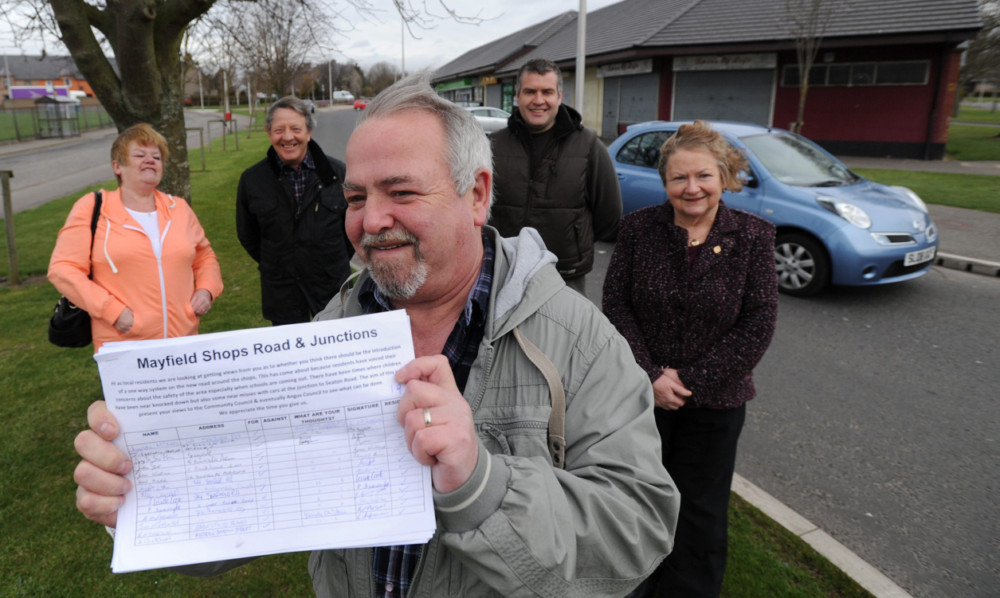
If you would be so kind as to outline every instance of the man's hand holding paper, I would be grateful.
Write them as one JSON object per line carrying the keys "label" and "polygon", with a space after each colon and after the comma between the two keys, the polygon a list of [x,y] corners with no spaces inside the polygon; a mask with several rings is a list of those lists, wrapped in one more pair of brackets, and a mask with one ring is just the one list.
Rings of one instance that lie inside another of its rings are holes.
{"label": "man's hand holding paper", "polygon": [[412,455],[422,464],[431,466],[433,485],[438,492],[451,492],[468,480],[476,466],[479,446],[469,405],[457,388],[447,357],[439,355],[417,358],[403,367],[395,376],[396,381],[406,386],[399,408],[399,419],[405,430],[407,445]]}
{"label": "man's hand holding paper", "polygon": [[373,316],[184,338],[109,345],[96,356],[108,405],[97,401],[87,414],[91,429],[80,434],[75,444],[83,460],[75,472],[78,508],[89,518],[117,528],[112,570],[119,572],[292,551],[427,541],[435,529],[429,469],[416,463],[397,420],[403,388],[392,376],[414,356],[405,312],[390,312]]}

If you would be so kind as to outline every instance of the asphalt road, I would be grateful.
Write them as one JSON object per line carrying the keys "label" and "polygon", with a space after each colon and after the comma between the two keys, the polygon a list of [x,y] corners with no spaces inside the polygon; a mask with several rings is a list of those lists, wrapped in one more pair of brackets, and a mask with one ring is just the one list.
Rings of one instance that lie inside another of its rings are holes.
{"label": "asphalt road", "polygon": [[[1000,403],[997,399],[1000,375],[1000,280],[935,266],[927,276],[906,283],[865,288],[835,288],[809,300],[780,296],[777,334],[755,374],[758,397],[749,403],[736,472],[818,526],[917,598],[997,597],[1000,582],[1000,510],[998,474],[1000,459]],[[614,245],[600,243],[587,295],[596,304]]]}
{"label": "asphalt road", "polygon": [[316,123],[313,133],[313,138],[323,149],[327,154],[343,160],[345,156],[347,141],[364,112],[338,106],[337,109],[320,111],[315,114]]}
{"label": "asphalt road", "polygon": [[[118,132],[113,126],[99,131],[89,132],[79,137],[66,139],[63,143],[53,144],[25,143],[22,147],[41,146],[28,151],[18,151],[4,155],[0,163],[0,169],[14,171],[14,177],[10,180],[12,201],[15,214],[92,185],[114,179],[110,164],[110,148]],[[206,128],[206,122],[219,120],[219,113],[215,111],[188,110],[185,114],[186,126]],[[189,159],[192,170],[200,169],[200,155],[194,148],[198,147],[200,138],[197,132],[192,132],[188,137]],[[209,131],[214,139],[222,132],[222,122],[217,122],[206,129],[205,140],[207,144]],[[14,145],[4,149],[18,149]]]}
{"label": "asphalt road", "polygon": [[772,345],[756,372],[758,398],[751,402],[736,469],[745,477],[809,519],[917,597],[996,597],[1000,583],[997,468],[1000,449],[998,445],[1000,362],[1000,280],[934,266],[930,274],[909,283],[868,288],[840,288],[812,299],[780,298],[778,329]]}

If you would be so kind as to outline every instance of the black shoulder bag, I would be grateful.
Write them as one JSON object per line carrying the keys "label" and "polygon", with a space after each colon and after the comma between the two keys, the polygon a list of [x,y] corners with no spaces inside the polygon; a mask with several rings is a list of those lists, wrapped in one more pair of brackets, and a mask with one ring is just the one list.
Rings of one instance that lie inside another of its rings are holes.
{"label": "black shoulder bag", "polygon": [[[90,315],[84,310],[70,302],[66,297],[62,296],[57,303],[49,322],[48,335],[49,341],[55,345],[62,347],[76,348],[88,346],[92,343],[91,320]],[[94,239],[102,202],[102,194],[100,190],[95,192],[95,201],[91,223],[90,270],[88,277],[92,277],[92,259]]]}

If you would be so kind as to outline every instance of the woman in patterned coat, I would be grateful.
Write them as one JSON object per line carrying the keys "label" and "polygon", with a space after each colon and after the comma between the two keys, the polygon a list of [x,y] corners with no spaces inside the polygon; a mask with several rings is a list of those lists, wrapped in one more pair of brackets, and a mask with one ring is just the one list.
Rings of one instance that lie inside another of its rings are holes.
{"label": "woman in patterned coat", "polygon": [[658,167],[669,202],[629,214],[623,221],[604,286],[603,307],[607,316],[629,342],[638,364],[648,373],[654,390],[656,423],[661,437],[663,463],[677,484],[682,500],[674,550],[636,595],[667,596],[719,596],[727,553],[727,508],[738,440],[745,418],[745,403],[755,395],[751,372],[769,345],[776,323],[777,287],[773,253],[775,232],[773,225],[753,215],[729,208],[720,200],[723,190],[739,191],[746,158],[706,124],[700,121],[682,127],[664,143]]}

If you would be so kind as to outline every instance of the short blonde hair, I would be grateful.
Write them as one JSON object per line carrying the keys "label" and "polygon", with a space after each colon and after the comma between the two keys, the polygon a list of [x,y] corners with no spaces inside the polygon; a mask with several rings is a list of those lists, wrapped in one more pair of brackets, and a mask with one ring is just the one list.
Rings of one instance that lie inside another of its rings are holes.
{"label": "short blonde hair", "polygon": [[666,167],[671,156],[680,150],[706,151],[716,159],[724,189],[735,192],[742,190],[742,179],[739,174],[748,166],[748,161],[742,152],[731,145],[721,134],[714,130],[705,121],[697,120],[692,123],[681,125],[676,133],[667,139],[662,146],[657,169],[665,187],[666,184]]}
{"label": "short blonde hair", "polygon": [[[128,152],[130,145],[134,142],[141,146],[152,146],[158,149],[164,162],[168,160],[169,154],[167,140],[147,123],[139,123],[122,131],[112,144],[110,155],[112,161],[123,165],[128,163]],[[120,184],[122,179],[116,175]]]}

